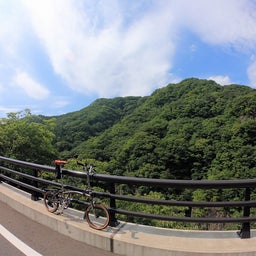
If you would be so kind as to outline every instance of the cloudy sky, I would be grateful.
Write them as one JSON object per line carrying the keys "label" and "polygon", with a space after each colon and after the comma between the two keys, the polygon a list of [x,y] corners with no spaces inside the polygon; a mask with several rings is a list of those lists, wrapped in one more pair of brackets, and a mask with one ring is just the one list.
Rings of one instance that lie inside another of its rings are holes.
{"label": "cloudy sky", "polygon": [[234,83],[247,85],[256,89],[256,0],[114,0],[0,0],[0,117],[4,117],[6,113],[19,111],[29,108],[33,114],[57,115],[78,110],[87,106],[99,97],[110,98],[120,96],[142,96],[149,95],[156,89],[191,77],[211,79],[223,85]]}

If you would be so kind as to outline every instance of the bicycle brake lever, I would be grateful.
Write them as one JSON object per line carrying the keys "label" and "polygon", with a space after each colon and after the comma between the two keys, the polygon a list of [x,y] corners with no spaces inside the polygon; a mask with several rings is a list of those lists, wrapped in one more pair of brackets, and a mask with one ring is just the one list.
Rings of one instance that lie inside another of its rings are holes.
{"label": "bicycle brake lever", "polygon": [[89,173],[89,175],[93,175],[97,173],[96,172],[94,168],[94,166],[90,166]]}
{"label": "bicycle brake lever", "polygon": [[77,160],[77,165],[84,166],[84,164],[78,161]]}

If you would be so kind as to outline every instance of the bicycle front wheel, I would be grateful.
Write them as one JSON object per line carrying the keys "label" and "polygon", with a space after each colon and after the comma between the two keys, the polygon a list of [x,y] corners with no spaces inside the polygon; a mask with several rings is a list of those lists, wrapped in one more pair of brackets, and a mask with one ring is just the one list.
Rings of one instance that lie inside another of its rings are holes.
{"label": "bicycle front wheel", "polygon": [[93,203],[95,204],[91,204],[86,208],[85,213],[85,217],[90,227],[97,230],[101,230],[106,228],[108,226],[110,219],[109,213],[107,209],[103,204],[99,203]]}
{"label": "bicycle front wheel", "polygon": [[51,190],[47,191],[44,195],[44,203],[46,208],[48,212],[54,213],[58,209],[59,205],[58,194],[57,192],[53,190]]}

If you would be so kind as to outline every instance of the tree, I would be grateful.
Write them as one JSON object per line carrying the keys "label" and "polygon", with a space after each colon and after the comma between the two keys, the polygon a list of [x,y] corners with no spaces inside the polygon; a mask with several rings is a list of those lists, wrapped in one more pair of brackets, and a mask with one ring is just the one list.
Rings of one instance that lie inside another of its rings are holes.
{"label": "tree", "polygon": [[1,155],[22,160],[45,164],[46,163],[50,163],[55,156],[56,158],[57,152],[53,144],[55,136],[53,132],[54,126],[54,119],[47,120],[43,120],[38,117],[36,118],[32,115],[29,110],[25,110],[20,112],[8,114],[7,118],[1,119],[0,132],[0,145]]}

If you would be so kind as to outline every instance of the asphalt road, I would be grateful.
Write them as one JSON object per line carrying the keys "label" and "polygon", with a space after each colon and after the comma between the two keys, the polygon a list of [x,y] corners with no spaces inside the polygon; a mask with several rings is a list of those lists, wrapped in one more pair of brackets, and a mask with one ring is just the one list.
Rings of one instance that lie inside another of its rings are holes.
{"label": "asphalt road", "polygon": [[[117,255],[100,249],[95,248],[84,243],[77,241],[65,236],[31,220],[23,215],[14,210],[10,207],[4,203],[0,201],[0,227],[5,230],[7,230],[33,250],[39,254],[46,256],[92,256],[115,256]],[[10,242],[6,239],[4,235],[0,235],[0,256],[24,256],[24,253],[18,249]]]}

